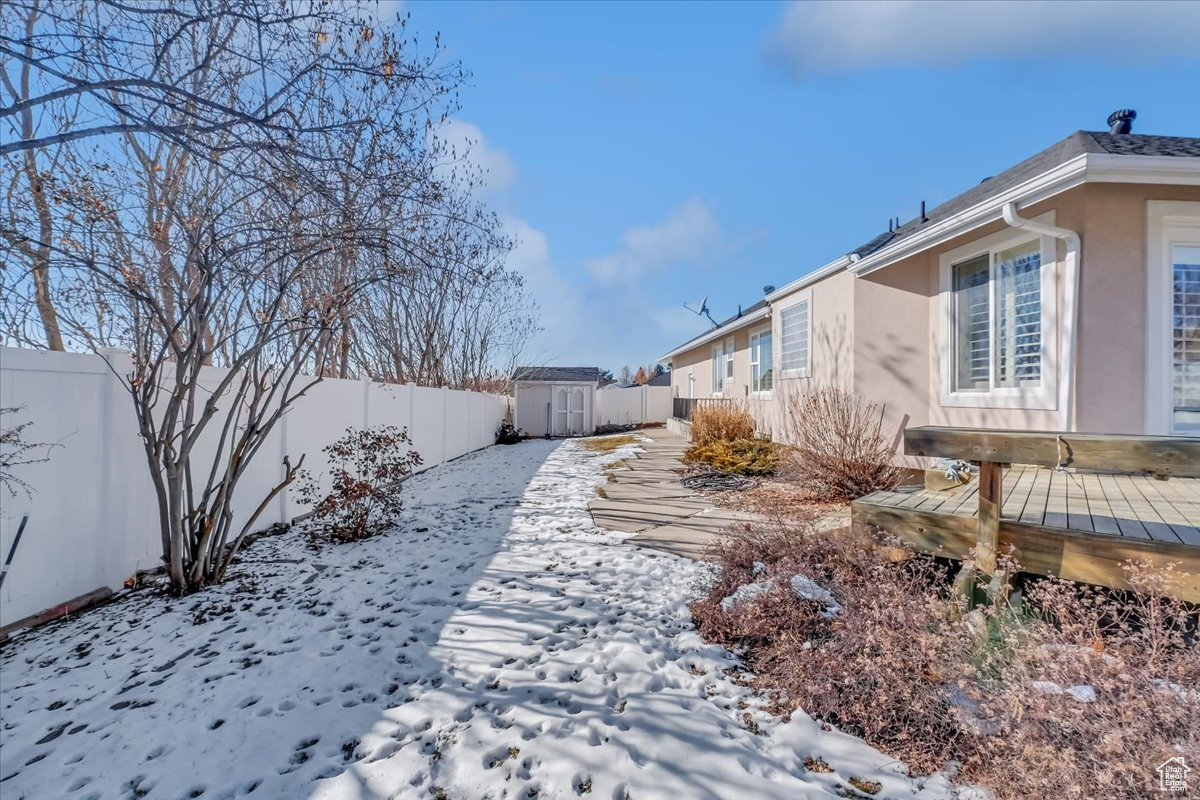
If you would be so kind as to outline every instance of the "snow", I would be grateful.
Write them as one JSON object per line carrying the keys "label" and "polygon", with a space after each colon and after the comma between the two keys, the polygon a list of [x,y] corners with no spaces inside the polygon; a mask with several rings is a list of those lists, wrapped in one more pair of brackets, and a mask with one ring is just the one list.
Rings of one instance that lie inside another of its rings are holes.
{"label": "snow", "polygon": [[[370,798],[689,798],[833,797],[851,776],[882,782],[881,798],[948,797],[950,790],[942,776],[917,784],[900,765],[861,742],[796,713],[788,724],[762,712],[757,696],[725,672],[738,664],[729,652],[703,642],[692,627],[686,605],[705,568],[687,560],[622,544],[622,536],[595,529],[585,509],[607,461],[631,456],[630,448],[599,456],[575,442],[534,441],[488,449],[417,476],[405,485],[407,507],[391,532],[370,541],[311,550],[301,532],[261,540],[245,552],[233,580],[196,596],[174,599],[141,592],[68,621],[19,636],[5,646],[0,661],[0,792],[6,800],[22,798],[297,798],[351,800]],[[834,772],[805,772],[803,759],[824,758]]]}
{"label": "snow", "polygon": [[799,599],[818,604],[823,606],[820,616],[827,619],[835,617],[840,613],[841,607],[830,592],[806,576],[797,573],[790,580],[790,586],[794,595]]}
{"label": "snow", "polygon": [[1049,681],[1038,680],[1030,683],[1030,688],[1046,694],[1068,696],[1077,702],[1088,703],[1095,701],[1097,697],[1095,690],[1091,685],[1085,684],[1073,685],[1065,689],[1059,684]]}
{"label": "snow", "polygon": [[751,601],[772,589],[775,584],[774,579],[762,582],[754,582],[741,585],[732,593],[721,600],[720,606],[723,611],[728,612],[734,609],[737,605]]}

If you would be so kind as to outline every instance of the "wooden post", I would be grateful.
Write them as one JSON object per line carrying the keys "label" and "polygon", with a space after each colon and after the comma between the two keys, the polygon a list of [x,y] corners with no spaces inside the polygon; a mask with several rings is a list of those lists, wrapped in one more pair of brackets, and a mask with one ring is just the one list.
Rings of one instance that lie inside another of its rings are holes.
{"label": "wooden post", "polygon": [[980,466],[978,497],[979,501],[978,528],[978,541],[976,551],[976,561],[981,571],[988,576],[993,576],[996,570],[1000,520],[1003,498],[1002,477],[1003,473],[1002,465],[996,462],[984,461]]}

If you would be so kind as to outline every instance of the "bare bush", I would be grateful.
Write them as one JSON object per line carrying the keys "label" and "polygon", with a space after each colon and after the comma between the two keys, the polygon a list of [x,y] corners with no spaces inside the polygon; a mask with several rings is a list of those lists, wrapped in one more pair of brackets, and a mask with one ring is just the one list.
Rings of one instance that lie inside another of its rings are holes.
{"label": "bare bush", "polygon": [[[942,571],[932,562],[918,557],[898,565],[889,560],[893,551],[870,536],[816,536],[810,522],[747,531],[725,538],[713,552],[721,571],[707,595],[692,607],[702,635],[740,652],[758,687],[771,694],[777,711],[786,714],[800,708],[816,719],[833,723],[875,745],[898,750],[914,769],[928,772],[940,769],[957,750],[954,714],[937,680],[938,648],[953,640],[936,636],[948,623],[938,588],[944,583]],[[790,583],[799,574],[829,590],[841,610],[836,615],[824,614],[817,604],[798,598]],[[750,601],[730,604],[726,600],[748,581],[771,587]],[[904,748],[904,741],[920,742],[920,748]]]}
{"label": "bare bush", "polygon": [[755,438],[755,425],[753,417],[744,406],[730,402],[720,403],[698,403],[693,411],[691,426],[691,439],[694,445],[703,447],[718,441],[731,441]]}
{"label": "bare bush", "polygon": [[[703,635],[736,650],[781,713],[798,709],[859,736],[922,773],[957,767],[959,781],[986,786],[996,798],[1059,797],[1153,797],[1156,766],[1172,756],[1200,758],[1200,648],[1197,643],[1198,610],[1166,596],[1175,572],[1130,565],[1131,594],[1092,588],[1054,579],[1039,579],[1027,585],[1024,606],[1001,603],[969,612],[947,589],[947,572],[935,563],[870,534],[814,535],[809,524],[746,530],[728,538],[712,552],[720,568],[704,596],[692,608]],[[1009,559],[1004,570],[1015,573],[1020,567]]]}
{"label": "bare bush", "polygon": [[32,426],[32,422],[11,422],[4,419],[6,415],[10,417],[22,411],[21,407],[0,408],[0,487],[15,499],[19,491],[28,496],[34,491],[32,487],[13,471],[19,467],[48,461],[48,451],[53,445],[27,441],[25,437],[26,431]]}
{"label": "bare bush", "polygon": [[827,386],[785,396],[785,423],[790,441],[793,445],[790,475],[814,500],[852,500],[874,491],[894,488],[903,477],[903,470],[892,462],[895,456],[892,438],[885,433],[883,411],[879,405],[838,387]]}
{"label": "bare bush", "polygon": [[403,508],[400,485],[423,461],[417,451],[404,447],[412,443],[407,430],[391,426],[379,426],[360,430],[349,429],[341,438],[322,449],[327,457],[333,487],[327,492],[322,492],[320,478],[310,473],[305,474],[299,492],[302,501],[313,505],[313,520],[336,541],[356,541],[377,534],[392,524],[393,519]]}

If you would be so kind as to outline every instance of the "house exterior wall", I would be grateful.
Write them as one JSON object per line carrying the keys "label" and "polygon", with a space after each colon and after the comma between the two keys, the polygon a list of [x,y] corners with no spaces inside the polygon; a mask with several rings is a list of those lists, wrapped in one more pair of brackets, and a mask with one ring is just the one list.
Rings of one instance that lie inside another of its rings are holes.
{"label": "house exterior wall", "polygon": [[[1000,219],[859,278],[843,270],[771,302],[775,366],[781,363],[779,313],[803,296],[811,297],[810,372],[807,377],[778,378],[771,396],[747,398],[762,431],[786,440],[786,398],[811,386],[837,384],[885,406],[886,425],[891,429],[923,425],[1056,430],[1061,422],[1058,395],[1050,383],[1041,401],[1014,401],[1009,408],[968,397],[947,398],[949,366],[944,363],[950,332],[942,274],[956,253],[976,249],[981,241],[1039,239],[1036,234],[1009,227]],[[1150,318],[1148,280],[1151,269],[1165,269],[1164,265],[1148,263],[1149,210],[1152,201],[1200,203],[1200,187],[1089,182],[1020,210],[1021,216],[1077,231],[1082,241],[1075,361],[1075,428],[1081,431],[1116,433],[1159,432],[1147,420],[1148,330],[1159,321]],[[1043,371],[1046,380],[1063,379],[1059,365],[1065,346],[1062,329],[1066,296],[1066,243],[1052,237],[1041,237],[1043,270],[1050,269],[1053,281],[1043,285],[1043,303],[1047,309]],[[707,344],[674,357],[676,396],[687,397],[687,372],[693,370],[697,397],[711,397],[711,346]],[[735,332],[735,378],[724,396],[747,397],[750,380],[749,335],[764,323],[754,322]]]}
{"label": "house exterior wall", "polygon": [[1150,201],[1200,201],[1200,187],[1129,184],[1096,184],[1086,186],[1086,215],[1083,222],[1083,267],[1081,275],[1081,311],[1078,338],[1076,408],[1078,428],[1085,431],[1121,433],[1165,432],[1146,429],[1147,331],[1152,322],[1148,315],[1148,272],[1163,265],[1147,263],[1148,205]]}

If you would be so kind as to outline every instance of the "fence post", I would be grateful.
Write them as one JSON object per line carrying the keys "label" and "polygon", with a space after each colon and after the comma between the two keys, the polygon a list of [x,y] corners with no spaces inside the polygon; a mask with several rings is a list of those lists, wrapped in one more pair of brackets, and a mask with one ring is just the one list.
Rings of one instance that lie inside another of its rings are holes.
{"label": "fence post", "polygon": [[442,440],[440,458],[439,464],[444,463],[447,459],[446,455],[448,416],[449,387],[442,386],[442,411],[441,436]]}
{"label": "fence post", "polygon": [[363,409],[363,429],[370,428],[370,404],[369,399],[371,382],[369,376],[364,374],[359,381],[362,388],[363,396],[362,411]]}

